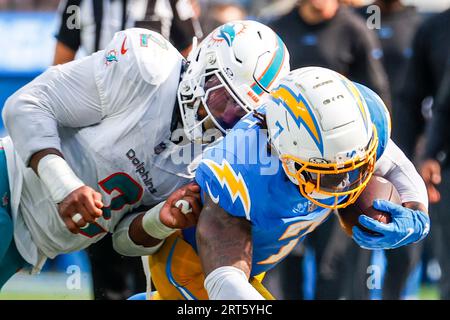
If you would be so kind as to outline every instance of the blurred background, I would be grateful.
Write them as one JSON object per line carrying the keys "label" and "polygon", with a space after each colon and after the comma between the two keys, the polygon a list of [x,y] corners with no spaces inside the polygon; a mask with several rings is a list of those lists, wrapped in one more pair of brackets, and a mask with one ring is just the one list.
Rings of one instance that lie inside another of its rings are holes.
{"label": "blurred background", "polygon": [[[285,42],[291,54],[291,69],[314,65],[328,67],[372,88],[382,97],[391,112],[393,124],[392,138],[422,172],[424,160],[430,159],[438,161],[442,168],[442,181],[437,198],[430,194],[432,223],[431,235],[423,243],[386,252],[361,250],[342,232],[336,219],[330,219],[322,225],[281,264],[267,275],[264,283],[278,299],[450,299],[450,228],[450,187],[445,184],[450,176],[446,159],[448,145],[431,144],[430,131],[435,132],[432,122],[433,114],[450,109],[450,99],[445,98],[450,89],[450,0],[275,0],[66,0],[0,0],[0,107],[7,97],[52,65],[68,62],[102,49],[116,31],[135,26],[156,30],[168,38],[183,55],[187,56],[194,36],[200,39],[219,25],[236,19],[254,19],[270,25]],[[124,299],[135,293],[145,291],[145,280],[139,258],[125,258],[113,252],[110,239],[106,238],[87,250],[57,257],[48,263],[40,275],[30,276],[26,271],[16,274],[0,293],[0,299]],[[0,136],[7,135],[0,122]]]}

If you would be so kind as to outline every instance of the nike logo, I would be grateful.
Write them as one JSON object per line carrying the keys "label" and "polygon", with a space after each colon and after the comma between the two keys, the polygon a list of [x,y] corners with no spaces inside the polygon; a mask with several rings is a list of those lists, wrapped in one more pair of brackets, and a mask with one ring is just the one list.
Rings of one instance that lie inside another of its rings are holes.
{"label": "nike logo", "polygon": [[219,195],[215,197],[215,195],[214,197],[211,191],[208,183],[206,183],[207,190],[210,197],[215,204],[218,204],[219,203],[220,197]]}
{"label": "nike logo", "polygon": [[121,49],[121,54],[124,55],[125,55],[128,50],[128,49],[125,48],[125,44],[127,37],[125,37],[122,44]]}
{"label": "nike logo", "polygon": [[397,246],[399,244],[409,237],[414,233],[414,229],[412,228],[408,228],[407,231],[408,232],[406,236],[403,237],[403,238],[393,245],[393,247]]}

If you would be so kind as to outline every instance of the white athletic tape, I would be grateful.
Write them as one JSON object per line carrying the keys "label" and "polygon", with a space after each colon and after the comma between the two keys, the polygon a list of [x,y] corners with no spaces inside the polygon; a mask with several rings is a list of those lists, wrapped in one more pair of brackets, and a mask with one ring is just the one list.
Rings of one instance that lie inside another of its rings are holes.
{"label": "white athletic tape", "polygon": [[[78,222],[83,218],[81,214],[79,213],[77,213],[72,216],[72,221],[76,224],[78,225]],[[82,227],[79,228],[81,229],[87,229],[85,228],[89,227],[89,223],[86,223],[86,225]]]}
{"label": "white athletic tape", "polygon": [[142,220],[142,226],[145,232],[152,237],[157,239],[161,239],[161,240],[166,238],[177,230],[172,228],[168,227],[161,222],[160,217],[160,211],[163,206],[166,202],[161,202],[161,203],[152,208],[145,213]]}
{"label": "white athletic tape", "polygon": [[70,193],[84,185],[84,184],[76,175],[64,159],[56,154],[48,154],[39,161],[37,170],[40,178],[49,191],[53,201],[58,204],[67,197]]}
{"label": "white athletic tape", "polygon": [[78,224],[78,222],[82,219],[83,219],[82,215],[79,213],[75,213],[72,217],[72,221],[76,224]]}
{"label": "white athletic tape", "polygon": [[181,199],[176,202],[175,206],[179,208],[183,214],[187,214],[192,212],[192,209],[188,201]]}

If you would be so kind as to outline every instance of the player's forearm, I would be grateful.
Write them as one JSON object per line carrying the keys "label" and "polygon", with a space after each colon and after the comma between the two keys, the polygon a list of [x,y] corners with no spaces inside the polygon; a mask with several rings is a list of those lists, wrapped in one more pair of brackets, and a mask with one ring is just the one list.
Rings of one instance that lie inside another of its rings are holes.
{"label": "player's forearm", "polygon": [[55,48],[55,52],[53,64],[55,65],[59,64],[63,64],[71,61],[75,59],[76,53],[76,52],[69,47],[67,46],[63,43],[59,41],[58,41]]}
{"label": "player's forearm", "polygon": [[192,182],[176,190],[164,201],[156,205],[146,212],[136,216],[130,224],[127,235],[134,244],[145,247],[153,247],[162,243],[163,240],[171,235],[178,230],[191,227],[195,224],[201,209],[200,196],[200,188],[196,183]]}
{"label": "player's forearm", "polygon": [[163,240],[152,238],[145,238],[137,227],[144,214],[130,214],[123,219],[118,225],[114,231],[112,237],[114,249],[120,254],[126,256],[145,256],[153,254],[160,248],[163,243]]}
{"label": "player's forearm", "polygon": [[129,230],[129,236],[132,241],[137,245],[140,245],[146,247],[153,247],[161,243],[162,241],[163,240],[159,239],[153,237],[146,232],[143,227],[142,222],[144,215],[144,213],[142,213],[137,216],[130,225]]}
{"label": "player's forearm", "polygon": [[406,203],[420,203],[422,208],[424,209],[423,212],[427,212],[428,204],[428,197],[424,181],[422,179],[412,163],[405,155],[395,144],[392,140],[390,140],[384,154],[377,162],[375,174],[383,176],[393,184],[399,193],[403,203],[406,207]]}
{"label": "player's forearm", "polygon": [[127,217],[120,222],[113,234],[113,245],[116,251],[123,255],[130,256],[139,256],[150,255],[154,253],[160,248],[163,243],[164,239],[168,237],[178,229],[169,227],[162,222],[160,218],[161,211],[170,208],[166,203],[169,199],[167,201],[161,202],[144,213],[134,214]]}
{"label": "player's forearm", "polygon": [[428,214],[428,210],[425,205],[419,202],[410,201],[408,202],[403,203],[403,206],[410,209],[414,210],[418,210],[424,213]]}
{"label": "player's forearm", "polygon": [[54,202],[58,204],[74,191],[86,184],[76,175],[64,158],[62,154],[58,149],[50,148],[38,151],[30,157],[30,166],[40,178],[43,184],[47,187]]}
{"label": "player's forearm", "polygon": [[38,173],[38,166],[41,159],[48,155],[53,154],[58,156],[62,158],[64,158],[63,154],[57,149],[53,148],[47,148],[37,152],[32,155],[29,162],[29,166],[34,170],[37,175]]}
{"label": "player's forearm", "polygon": [[130,224],[128,234],[131,240],[137,245],[148,247],[153,247],[159,244],[166,238],[176,231],[177,229],[166,226],[160,219],[161,210],[162,210],[166,203],[165,201],[158,204],[147,211],[147,212],[137,215]]}

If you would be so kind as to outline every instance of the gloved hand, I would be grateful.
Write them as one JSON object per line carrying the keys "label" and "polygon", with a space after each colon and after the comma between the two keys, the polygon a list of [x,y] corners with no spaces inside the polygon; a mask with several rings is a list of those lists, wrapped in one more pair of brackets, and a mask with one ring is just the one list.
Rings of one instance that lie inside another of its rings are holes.
{"label": "gloved hand", "polygon": [[373,207],[378,210],[390,213],[392,219],[388,225],[364,215],[359,216],[359,223],[366,228],[380,235],[373,235],[363,231],[355,225],[353,228],[353,240],[361,247],[367,249],[391,249],[422,240],[428,233],[430,229],[430,220],[427,214],[419,210],[415,210],[401,206],[385,200],[374,200]]}

